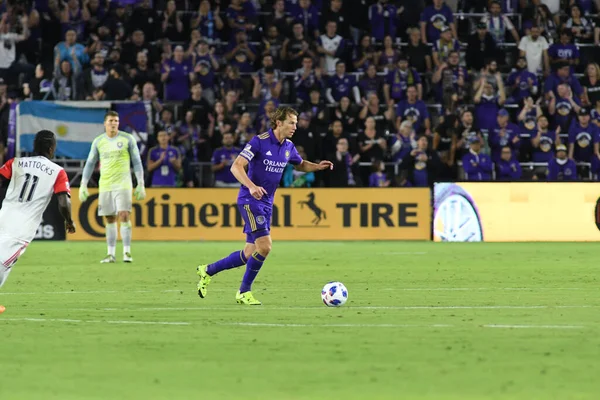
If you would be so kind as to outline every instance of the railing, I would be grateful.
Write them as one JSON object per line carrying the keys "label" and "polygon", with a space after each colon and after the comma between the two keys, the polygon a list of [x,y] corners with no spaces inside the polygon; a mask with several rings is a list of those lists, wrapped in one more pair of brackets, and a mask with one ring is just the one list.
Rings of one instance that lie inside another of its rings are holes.
{"label": "railing", "polygon": [[[195,179],[200,187],[212,187],[214,184],[214,175],[211,170],[212,163],[208,162],[193,162],[189,164],[194,170]],[[86,160],[77,160],[55,159],[53,161],[64,168],[68,175],[72,186],[78,186],[82,175],[82,171]],[[400,175],[400,162],[384,162],[387,171],[393,171],[394,178]],[[547,167],[548,163],[524,162],[519,162],[523,170],[527,169],[532,170],[537,167]],[[579,167],[585,167],[589,168],[587,179],[592,181],[593,177],[591,170],[591,163],[581,162],[575,163]],[[356,164],[361,168],[371,168],[372,163],[368,162],[360,162]],[[464,171],[462,168],[462,161],[458,160],[456,164],[460,167],[459,177],[464,177]],[[492,173],[493,180],[496,177],[495,164]]]}

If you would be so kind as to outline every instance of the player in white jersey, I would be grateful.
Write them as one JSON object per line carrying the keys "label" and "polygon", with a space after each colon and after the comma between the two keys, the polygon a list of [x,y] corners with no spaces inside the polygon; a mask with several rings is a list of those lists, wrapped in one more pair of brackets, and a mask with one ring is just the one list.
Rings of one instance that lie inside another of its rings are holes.
{"label": "player in white jersey", "polygon": [[59,211],[64,218],[67,232],[74,233],[75,228],[71,215],[70,188],[67,175],[63,168],[49,160],[54,156],[56,145],[55,134],[47,130],[42,130],[36,134],[34,142],[34,152],[38,155],[33,157],[14,158],[6,162],[0,169],[0,176],[10,181],[5,198],[0,209],[0,287],[4,284],[12,267],[24,252],[29,244],[34,238],[37,230],[42,221],[43,214],[54,194],[58,196]]}

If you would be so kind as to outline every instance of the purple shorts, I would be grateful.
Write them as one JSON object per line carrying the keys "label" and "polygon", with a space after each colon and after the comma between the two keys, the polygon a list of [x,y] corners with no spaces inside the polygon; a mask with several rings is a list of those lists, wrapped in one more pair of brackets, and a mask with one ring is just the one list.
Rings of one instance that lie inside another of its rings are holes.
{"label": "purple shorts", "polygon": [[272,207],[268,205],[258,202],[249,202],[247,203],[238,203],[238,207],[244,221],[244,226],[243,231],[246,235],[246,243],[254,243],[258,238],[270,235],[270,227],[272,211]]}

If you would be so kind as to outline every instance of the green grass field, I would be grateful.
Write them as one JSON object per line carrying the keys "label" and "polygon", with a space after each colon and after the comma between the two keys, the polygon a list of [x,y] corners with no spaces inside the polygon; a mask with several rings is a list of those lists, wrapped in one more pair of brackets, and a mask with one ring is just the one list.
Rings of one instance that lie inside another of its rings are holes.
{"label": "green grass field", "polygon": [[[600,391],[600,310],[598,244],[445,244],[400,242],[356,243],[277,243],[254,286],[255,296],[265,304],[261,307],[242,307],[233,301],[243,270],[228,271],[213,279],[206,299],[197,298],[195,268],[199,262],[209,262],[238,248],[240,243],[134,243],[135,264],[100,265],[98,261],[105,255],[104,243],[33,243],[14,269],[0,293],[0,302],[8,309],[0,317],[0,399],[279,399],[318,399],[324,396],[345,399],[598,399]],[[349,302],[342,308],[327,308],[320,302],[320,289],[329,280],[341,280],[349,289]]]}

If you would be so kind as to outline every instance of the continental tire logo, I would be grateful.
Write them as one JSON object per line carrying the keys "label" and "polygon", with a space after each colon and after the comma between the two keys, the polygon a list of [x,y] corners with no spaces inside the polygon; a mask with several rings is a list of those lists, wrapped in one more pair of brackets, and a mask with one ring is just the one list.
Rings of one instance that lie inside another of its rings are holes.
{"label": "continental tire logo", "polygon": [[[429,192],[425,190],[410,189],[403,191],[385,191],[396,196],[384,199],[373,196],[372,191],[348,190],[312,190],[292,189],[279,192],[272,210],[270,226],[277,230],[276,236],[285,240],[313,240],[343,238],[354,240],[363,238],[410,239],[427,239],[430,233]],[[235,197],[238,191],[226,189],[173,190],[168,192],[150,188],[145,202],[133,202],[131,220],[136,237],[142,240],[194,240],[198,238],[210,240],[230,240],[242,231],[244,222]],[[80,204],[74,202],[74,213],[78,218],[80,236],[76,235],[75,240],[102,239],[105,235],[105,219],[98,215],[99,195],[93,192],[86,201]],[[381,228],[388,230],[382,234]]]}

